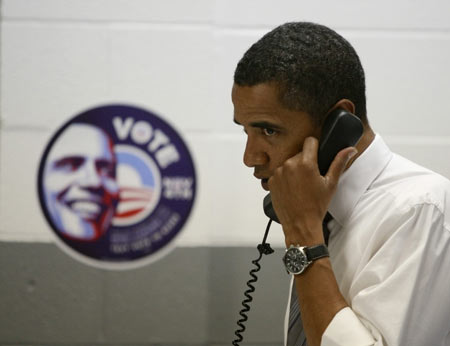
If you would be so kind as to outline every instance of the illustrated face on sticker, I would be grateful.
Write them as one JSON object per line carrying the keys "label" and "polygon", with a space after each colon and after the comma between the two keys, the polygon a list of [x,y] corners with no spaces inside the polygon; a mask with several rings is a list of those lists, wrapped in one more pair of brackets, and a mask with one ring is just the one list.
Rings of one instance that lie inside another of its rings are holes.
{"label": "illustrated face on sticker", "polygon": [[44,184],[45,198],[48,210],[55,225],[62,234],[73,239],[92,241],[103,235],[110,225],[115,212],[118,196],[118,185],[116,181],[116,159],[111,140],[105,132],[95,126],[86,124],[71,124],[58,139],[49,154],[44,171]]}
{"label": "illustrated face on sticker", "polygon": [[65,251],[77,259],[100,268],[115,269],[133,268],[153,261],[168,253],[190,214],[195,199],[196,181],[194,165],[189,150],[180,136],[167,122],[155,114],[137,107],[122,105],[108,105],[88,110],[72,118],[55,133],[48,144],[41,159],[38,180],[39,198],[44,215],[55,234],[57,243]]}

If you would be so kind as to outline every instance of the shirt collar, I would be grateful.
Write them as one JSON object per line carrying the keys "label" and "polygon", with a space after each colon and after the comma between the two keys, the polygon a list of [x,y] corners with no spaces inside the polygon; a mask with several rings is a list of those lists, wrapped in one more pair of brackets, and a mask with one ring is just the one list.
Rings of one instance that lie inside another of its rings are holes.
{"label": "shirt collar", "polygon": [[391,159],[393,155],[389,148],[380,136],[376,135],[373,141],[341,176],[338,185],[336,192],[331,201],[329,207],[329,212],[333,217],[341,226],[345,226],[355,207],[360,198],[376,178],[384,169]]}

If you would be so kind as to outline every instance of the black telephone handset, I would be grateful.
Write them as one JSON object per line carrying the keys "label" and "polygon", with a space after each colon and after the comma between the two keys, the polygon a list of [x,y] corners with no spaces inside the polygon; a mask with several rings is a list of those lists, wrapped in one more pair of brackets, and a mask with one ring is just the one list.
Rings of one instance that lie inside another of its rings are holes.
{"label": "black telephone handset", "polygon": [[[338,108],[330,113],[327,117],[322,129],[322,131],[319,143],[318,160],[318,166],[321,175],[325,175],[336,155],[343,149],[357,144],[363,133],[363,127],[360,119],[348,111]],[[279,221],[272,205],[271,197],[269,192],[264,199],[263,204],[264,211],[267,217],[279,223]]]}
{"label": "black telephone handset", "polygon": [[[332,162],[339,151],[347,147],[356,145],[362,135],[363,129],[361,121],[354,115],[342,109],[336,109],[328,115],[323,127],[321,137],[319,143],[318,162],[319,170],[322,175],[326,174]],[[270,193],[264,199],[264,212],[270,219],[266,228],[262,243],[257,246],[259,257],[251,262],[256,266],[250,272],[251,279],[247,283],[248,289],[244,292],[245,298],[242,303],[243,309],[238,313],[241,317],[237,322],[239,328],[234,332],[237,338],[232,343],[233,346],[239,346],[239,343],[243,341],[243,333],[246,329],[244,324],[248,318],[247,314],[250,310],[250,304],[253,300],[252,293],[256,290],[254,285],[257,280],[256,274],[261,268],[259,262],[263,255],[271,254],[274,251],[266,241],[272,221],[279,222],[273,208]]]}

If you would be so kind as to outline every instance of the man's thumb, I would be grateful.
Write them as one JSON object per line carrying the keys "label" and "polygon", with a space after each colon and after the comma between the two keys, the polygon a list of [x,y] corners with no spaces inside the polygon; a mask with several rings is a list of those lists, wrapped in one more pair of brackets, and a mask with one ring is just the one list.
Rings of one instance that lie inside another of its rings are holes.
{"label": "man's thumb", "polygon": [[358,152],[356,148],[352,147],[349,147],[342,150],[337,154],[330,167],[326,175],[327,179],[333,184],[337,184],[340,176],[345,169],[348,163]]}

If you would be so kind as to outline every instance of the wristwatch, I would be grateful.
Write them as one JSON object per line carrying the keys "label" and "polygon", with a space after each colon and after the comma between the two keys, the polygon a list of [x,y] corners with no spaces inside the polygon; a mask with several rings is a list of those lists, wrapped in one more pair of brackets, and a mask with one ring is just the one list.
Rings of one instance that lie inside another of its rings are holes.
{"label": "wristwatch", "polygon": [[298,246],[291,245],[286,251],[283,257],[283,261],[285,266],[288,273],[289,274],[297,275],[302,273],[313,261],[323,257],[329,257],[328,247],[324,244],[308,247],[303,246],[296,245]]}

